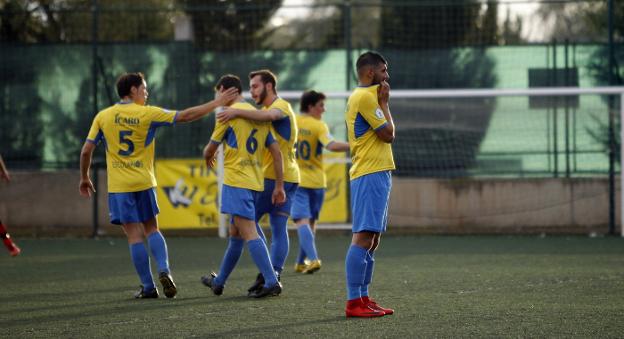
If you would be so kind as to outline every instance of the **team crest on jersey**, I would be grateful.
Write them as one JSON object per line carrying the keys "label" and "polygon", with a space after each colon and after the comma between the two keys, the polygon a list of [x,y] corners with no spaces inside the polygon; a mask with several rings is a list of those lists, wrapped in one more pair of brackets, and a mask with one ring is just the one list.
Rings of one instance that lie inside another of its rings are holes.
{"label": "team crest on jersey", "polygon": [[377,108],[375,112],[375,114],[378,119],[382,119],[384,118],[383,111],[379,108]]}

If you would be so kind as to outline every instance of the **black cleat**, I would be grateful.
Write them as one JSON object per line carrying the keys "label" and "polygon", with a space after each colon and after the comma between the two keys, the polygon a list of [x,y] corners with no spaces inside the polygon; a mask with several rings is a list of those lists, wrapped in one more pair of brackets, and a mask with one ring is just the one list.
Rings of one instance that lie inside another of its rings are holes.
{"label": "black cleat", "polygon": [[211,289],[215,295],[222,295],[224,289],[224,285],[217,285],[214,283],[214,279],[218,276],[215,272],[211,272],[209,276],[202,276],[201,279],[202,284],[203,284]]}
{"label": "black cleat", "polygon": [[279,281],[275,285],[268,287],[263,287],[259,290],[257,290],[254,294],[249,296],[256,298],[261,298],[269,296],[278,296],[282,291],[282,285]]}
{"label": "black cleat", "polygon": [[164,293],[167,298],[173,298],[176,296],[177,292],[177,288],[170,274],[166,272],[161,272],[159,275],[159,280],[163,288]]}
{"label": "black cleat", "polygon": [[137,299],[157,298],[159,297],[158,289],[154,288],[151,290],[145,290],[142,284],[139,291],[133,296]]}
{"label": "black cleat", "polygon": [[262,289],[265,282],[263,275],[260,272],[257,276],[256,280],[252,286],[248,289],[248,295],[249,297],[253,297],[254,294]]}

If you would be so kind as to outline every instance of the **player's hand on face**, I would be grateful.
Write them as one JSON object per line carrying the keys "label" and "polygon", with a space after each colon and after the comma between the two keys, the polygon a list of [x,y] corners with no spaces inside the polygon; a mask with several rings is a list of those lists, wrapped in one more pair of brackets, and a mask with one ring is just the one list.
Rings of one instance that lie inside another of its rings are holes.
{"label": "player's hand on face", "polygon": [[389,99],[390,86],[387,81],[386,82],[385,80],[381,82],[379,87],[378,88],[378,98],[379,102],[384,104],[388,103]]}
{"label": "player's hand on face", "polygon": [[217,113],[216,116],[218,122],[223,123],[224,123],[237,117],[236,116],[235,110],[228,107],[227,107],[222,111]]}
{"label": "player's hand on face", "polygon": [[284,204],[286,201],[286,196],[285,192],[283,188],[275,188],[272,194],[272,204],[280,206],[278,205],[280,205]]}
{"label": "player's hand on face", "polygon": [[224,90],[221,89],[215,93],[215,99],[219,104],[219,106],[222,106],[226,104],[235,99],[238,95],[238,91],[235,87],[231,87],[230,89]]}
{"label": "player's hand on face", "polygon": [[79,187],[80,194],[85,197],[91,197],[92,193],[96,191],[90,179],[86,179],[88,180],[81,180]]}

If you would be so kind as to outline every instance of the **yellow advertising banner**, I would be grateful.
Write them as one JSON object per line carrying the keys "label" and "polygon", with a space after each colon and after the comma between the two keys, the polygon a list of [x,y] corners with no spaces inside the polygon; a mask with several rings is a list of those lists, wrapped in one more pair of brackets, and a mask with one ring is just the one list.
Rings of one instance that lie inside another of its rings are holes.
{"label": "yellow advertising banner", "polygon": [[[157,160],[155,164],[155,172],[158,184],[157,191],[157,198],[160,209],[159,222],[161,229],[218,227],[219,214],[218,189],[217,177],[215,171],[207,168],[203,159],[168,159],[166,160]],[[347,169],[345,163],[330,160],[325,166],[328,185],[323,206],[319,218],[319,223],[343,223],[348,220]],[[325,157],[331,159],[338,159],[345,156],[341,154],[326,154]]]}
{"label": "yellow advertising banner", "polygon": [[203,159],[169,159],[155,161],[155,174],[158,182],[157,195],[158,203],[160,208],[159,223],[162,229],[218,227],[218,192],[216,172],[207,168]]}
{"label": "yellow advertising banner", "polygon": [[337,162],[334,160],[344,159],[345,155],[343,154],[332,153],[323,155],[326,161],[325,166],[325,170],[327,177],[327,186],[323,205],[319,217],[319,223],[343,223],[348,221],[348,210],[349,212],[347,187],[348,181],[347,165],[343,162]]}

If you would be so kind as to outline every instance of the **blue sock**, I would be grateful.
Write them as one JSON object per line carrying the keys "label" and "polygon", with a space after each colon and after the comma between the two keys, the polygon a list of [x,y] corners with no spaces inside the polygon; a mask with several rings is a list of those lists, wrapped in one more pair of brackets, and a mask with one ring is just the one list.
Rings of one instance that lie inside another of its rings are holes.
{"label": "blue sock", "polygon": [[264,242],[259,238],[248,241],[247,243],[249,251],[253,260],[265,279],[265,285],[266,287],[275,285],[277,282],[277,278],[272,266],[268,251]]}
{"label": "blue sock", "polygon": [[365,274],[364,282],[362,286],[361,287],[361,295],[362,297],[367,296],[369,295],[368,291],[368,287],[372,280],[373,273],[375,260],[374,259],[374,251],[368,251],[367,254],[366,258],[367,264]]}
{"label": "blue sock", "polygon": [[155,285],[152,276],[150,265],[149,255],[143,242],[140,242],[129,245],[132,260],[136,270],[140,278],[142,284],[145,290],[151,290],[155,288]]}
{"label": "blue sock", "polygon": [[161,232],[158,231],[151,234],[147,237],[148,245],[150,249],[152,254],[157,262],[158,272],[165,272],[169,273],[170,271],[169,267],[167,246],[164,238]]}
{"label": "blue sock", "polygon": [[345,263],[346,276],[348,300],[356,299],[361,297],[361,288],[364,283],[367,263],[366,256],[367,258],[367,250],[361,247],[352,244],[347,252]]}
{"label": "blue sock", "polygon": [[275,270],[278,272],[282,272],[289,250],[289,241],[287,227],[288,216],[282,215],[274,214],[270,216],[271,230],[272,230],[271,257],[271,261]]}
{"label": "blue sock", "polygon": [[305,262],[305,253],[303,249],[300,244],[300,250],[296,260],[296,264],[304,264]]}
{"label": "blue sock", "polygon": [[243,252],[244,240],[238,237],[230,237],[229,240],[228,246],[226,250],[221,264],[219,273],[217,277],[214,281],[218,285],[224,285],[226,281],[236,265]]}
{"label": "blue sock", "polygon": [[256,229],[260,239],[264,242],[267,247],[268,247],[265,234],[264,233],[261,226],[259,224],[257,220],[256,223]]}
{"label": "blue sock", "polygon": [[305,253],[308,259],[317,261],[318,257],[314,241],[314,235],[309,225],[305,224],[298,228],[298,234],[301,247]]}

